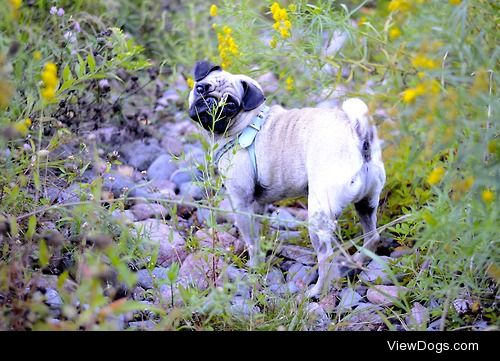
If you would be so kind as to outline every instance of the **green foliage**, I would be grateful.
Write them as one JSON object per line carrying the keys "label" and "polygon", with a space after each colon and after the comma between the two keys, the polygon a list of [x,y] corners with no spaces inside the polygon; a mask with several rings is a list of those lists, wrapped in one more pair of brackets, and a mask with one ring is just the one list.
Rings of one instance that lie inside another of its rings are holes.
{"label": "green foliage", "polygon": [[[282,36],[273,25],[272,1],[219,1],[216,16],[209,16],[210,4],[200,0],[172,2],[124,0],[24,2],[18,10],[9,5],[0,7],[0,260],[0,329],[115,329],[116,316],[131,313],[138,319],[150,311],[159,329],[304,329],[306,316],[304,305],[288,295],[276,300],[255,290],[250,306],[260,306],[261,314],[245,319],[232,316],[227,302],[234,289],[229,282],[201,291],[185,287],[174,297],[173,285],[179,276],[179,264],[173,262],[168,271],[171,299],[163,300],[159,292],[147,296],[158,301],[154,308],[120,296],[120,284],[132,289],[138,280],[129,264],[145,265],[151,271],[156,265],[159,250],[151,252],[146,240],[110,215],[128,205],[126,199],[106,199],[101,179],[79,189],[80,199],[69,205],[58,205],[46,194],[51,185],[76,186],[87,169],[99,167],[97,150],[90,141],[78,138],[81,125],[74,122],[75,112],[87,112],[85,104],[97,104],[108,110],[126,104],[136,90],[114,94],[113,101],[106,100],[98,83],[102,79],[125,85],[130,74],[139,78],[140,88],[150,83],[143,70],[157,66],[164,81],[189,80],[195,60],[206,59],[225,64],[227,70],[257,77],[270,72],[277,77],[279,86],[267,98],[290,107],[312,106],[329,97],[358,96],[366,100],[384,142],[383,155],[388,177],[377,215],[385,237],[412,251],[391,267],[391,276],[403,275],[398,282],[411,290],[397,306],[383,310],[388,329],[409,310],[413,301],[432,307],[431,320],[444,319],[446,329],[466,328],[481,319],[498,326],[497,296],[500,264],[498,244],[498,121],[498,48],[496,44],[498,4],[486,0],[442,1],[434,0],[412,1],[408,8],[396,6],[405,1],[352,2],[287,0],[279,3],[287,12],[291,36]],[[203,250],[223,259],[232,257],[216,248],[221,199],[223,178],[217,177],[211,165],[216,146],[199,137],[207,154],[199,183],[209,197],[193,206],[210,210],[207,224],[214,246]],[[52,312],[32,284],[43,273],[57,276],[56,286],[63,303],[61,323],[51,324]],[[351,208],[340,218],[340,238],[360,245],[360,228]],[[56,65],[57,88],[53,97],[44,96],[42,83],[50,81],[43,72],[48,63]],[[451,304],[458,298],[470,298],[472,306],[466,314],[458,314]],[[264,221],[264,246],[272,253],[278,242]],[[59,150],[77,138],[81,143],[70,159]],[[43,233],[47,222],[65,236],[60,237]],[[189,249],[202,249],[191,228]],[[72,256],[62,272],[57,271],[63,254]],[[54,4],[65,9],[65,16],[48,13]],[[115,111],[108,120],[121,124],[123,112]],[[327,46],[343,37],[346,42],[335,50]],[[308,243],[305,223],[298,243]],[[166,204],[174,216],[180,212],[177,204]],[[243,266],[244,259],[233,255],[232,261]],[[103,166],[107,170],[118,162],[115,158]],[[339,315],[335,329],[341,328],[343,320]],[[259,272],[252,281],[263,282]],[[403,222],[390,223],[405,215]]]}

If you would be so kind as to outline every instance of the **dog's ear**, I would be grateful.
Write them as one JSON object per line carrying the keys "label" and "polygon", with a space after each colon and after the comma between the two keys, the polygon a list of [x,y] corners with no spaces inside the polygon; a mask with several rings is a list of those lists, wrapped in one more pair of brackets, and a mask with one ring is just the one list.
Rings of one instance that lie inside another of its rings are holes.
{"label": "dog's ear", "polygon": [[248,81],[241,80],[244,92],[242,99],[242,104],[243,110],[247,111],[252,110],[256,108],[262,104],[265,100],[264,94],[263,94],[262,90],[255,85]]}
{"label": "dog's ear", "polygon": [[203,79],[204,78],[213,71],[220,70],[222,70],[222,68],[207,61],[198,61],[195,66],[194,71],[194,77],[197,82]]}

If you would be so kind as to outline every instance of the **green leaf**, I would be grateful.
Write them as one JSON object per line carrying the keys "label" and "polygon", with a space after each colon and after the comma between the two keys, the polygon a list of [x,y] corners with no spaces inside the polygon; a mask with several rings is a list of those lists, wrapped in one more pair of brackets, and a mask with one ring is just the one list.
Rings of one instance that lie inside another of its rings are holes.
{"label": "green leaf", "polygon": [[40,242],[39,247],[39,261],[41,266],[44,267],[48,265],[49,261],[49,253],[48,248],[44,239],[43,238]]}
{"label": "green leaf", "polygon": [[32,239],[32,238],[34,234],[37,222],[36,216],[35,215],[31,215],[29,218],[28,223],[28,228],[26,234],[27,239]]}
{"label": "green leaf", "polygon": [[90,72],[94,72],[95,70],[96,64],[95,59],[92,53],[93,52],[89,52],[89,54],[87,58],[87,63],[89,67]]}
{"label": "green leaf", "polygon": [[64,83],[68,81],[68,80],[72,80],[73,78],[71,71],[71,70],[68,64],[67,63],[63,70],[63,77]]}
{"label": "green leaf", "polygon": [[41,189],[41,184],[39,175],[38,171],[35,170],[33,174],[33,178],[34,184],[36,189],[39,190]]}
{"label": "green leaf", "polygon": [[86,63],[84,59],[78,54],[77,53],[78,64],[77,68],[78,66],[77,72],[78,78],[80,78],[84,76],[86,72]]}

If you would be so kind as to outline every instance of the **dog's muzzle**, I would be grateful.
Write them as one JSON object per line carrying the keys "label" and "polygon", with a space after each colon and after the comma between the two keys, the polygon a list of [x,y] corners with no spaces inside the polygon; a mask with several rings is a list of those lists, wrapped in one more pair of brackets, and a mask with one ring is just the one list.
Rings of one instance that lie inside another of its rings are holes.
{"label": "dog's muzzle", "polygon": [[216,97],[199,97],[192,105],[189,110],[189,114],[190,118],[198,122],[207,130],[212,131],[217,134],[222,134],[227,130],[230,120],[236,116],[240,110],[241,106],[237,99],[229,95],[221,105]]}

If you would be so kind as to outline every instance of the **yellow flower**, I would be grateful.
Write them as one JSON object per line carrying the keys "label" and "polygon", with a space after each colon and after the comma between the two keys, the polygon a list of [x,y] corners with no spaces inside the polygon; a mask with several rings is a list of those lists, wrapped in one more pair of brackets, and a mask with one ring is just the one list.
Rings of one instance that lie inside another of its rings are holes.
{"label": "yellow flower", "polygon": [[288,76],[285,82],[286,84],[285,89],[288,91],[290,91],[294,89],[294,80],[293,78],[289,76],[289,78]]}
{"label": "yellow flower", "polygon": [[31,118],[26,118],[24,122],[28,127],[32,125],[32,121]]}
{"label": "yellow flower", "polygon": [[425,55],[419,54],[412,61],[412,65],[418,68],[433,69],[434,69],[438,67],[438,63],[436,61],[426,57]]}
{"label": "yellow flower", "polygon": [[214,4],[212,4],[209,11],[211,17],[213,17],[217,16],[217,11],[218,9],[216,5]]}
{"label": "yellow flower", "polygon": [[288,29],[284,28],[280,28],[280,32],[279,30],[281,36],[283,37],[281,38],[286,38],[290,37],[290,31],[289,33]]}
{"label": "yellow flower", "polygon": [[16,11],[20,8],[22,4],[22,0],[9,0],[10,5],[14,11]]}
{"label": "yellow flower", "polygon": [[482,192],[482,198],[485,203],[490,203],[494,200],[495,196],[495,195],[492,190],[487,189]]}
{"label": "yellow flower", "polygon": [[43,82],[45,86],[52,87],[56,87],[57,85],[57,76],[52,72],[46,70],[42,72],[41,77]]}
{"label": "yellow flower", "polygon": [[405,12],[411,9],[411,4],[409,0],[393,0],[389,3],[388,8],[388,10],[391,11],[398,11]]}
{"label": "yellow flower", "polygon": [[42,89],[41,94],[43,98],[49,101],[53,99],[55,96],[55,89],[51,87],[47,87]]}
{"label": "yellow flower", "polygon": [[295,12],[297,10],[297,6],[294,4],[290,4],[288,7],[288,8],[291,12]]}
{"label": "yellow flower", "polygon": [[419,84],[414,88],[410,88],[408,89],[403,92],[403,101],[407,103],[410,103],[414,101],[416,97],[420,96],[424,94],[425,94],[425,87],[423,84]]}
{"label": "yellow flower", "polygon": [[233,58],[239,55],[239,49],[234,39],[231,34],[232,34],[232,30],[229,26],[224,26],[221,31],[217,32],[218,46],[219,53],[221,60],[221,66],[224,68],[229,67],[232,63]]}
{"label": "yellow flower", "polygon": [[194,81],[190,76],[186,81],[189,88],[192,89],[194,86]]}
{"label": "yellow flower", "polygon": [[39,60],[42,58],[42,53],[39,51],[35,51],[33,54],[33,58],[38,61]]}
{"label": "yellow flower", "polygon": [[274,36],[270,41],[269,46],[274,49],[275,48],[277,47],[277,40]]}
{"label": "yellow flower", "polygon": [[440,167],[435,167],[430,174],[427,179],[427,181],[430,185],[434,185],[440,182],[445,173],[445,172],[444,168]]}
{"label": "yellow flower", "polygon": [[399,38],[401,35],[401,30],[399,28],[395,27],[396,28],[392,28],[389,32],[389,36],[391,40],[393,40]]}
{"label": "yellow flower", "polygon": [[461,0],[449,0],[449,3],[453,5],[459,5],[461,4]]}

